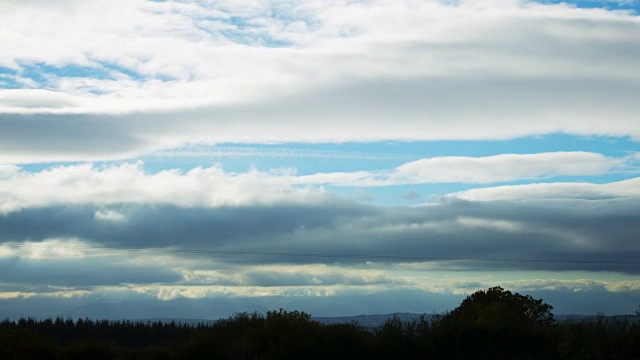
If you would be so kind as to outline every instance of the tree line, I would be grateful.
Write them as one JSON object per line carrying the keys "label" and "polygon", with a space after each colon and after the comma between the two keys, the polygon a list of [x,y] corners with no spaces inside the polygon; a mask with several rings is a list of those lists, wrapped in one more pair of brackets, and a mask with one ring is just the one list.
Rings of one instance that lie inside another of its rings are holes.
{"label": "tree line", "polygon": [[472,357],[499,359],[613,359],[631,360],[640,358],[640,324],[623,320],[611,320],[601,317],[593,321],[554,322],[551,306],[538,299],[494,287],[487,290],[481,290],[469,296],[453,311],[432,317],[423,316],[417,319],[402,322],[397,316],[372,329],[355,323],[323,324],[313,320],[309,314],[299,311],[273,310],[264,314],[243,312],[215,322],[193,325],[181,323],[116,321],[80,319],[76,320],[59,318],[41,320],[26,318],[15,321],[6,320],[0,323],[0,358],[5,359],[300,359],[466,359]]}

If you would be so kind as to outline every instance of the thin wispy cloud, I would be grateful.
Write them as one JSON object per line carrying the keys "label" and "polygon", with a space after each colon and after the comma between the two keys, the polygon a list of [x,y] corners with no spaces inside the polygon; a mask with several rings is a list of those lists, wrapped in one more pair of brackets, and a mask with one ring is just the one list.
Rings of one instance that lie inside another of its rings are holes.
{"label": "thin wispy cloud", "polygon": [[164,158],[168,159],[177,158],[224,158],[229,157],[252,158],[258,157],[279,158],[340,159],[367,160],[406,160],[410,158],[415,158],[415,155],[407,154],[391,154],[349,151],[315,150],[281,147],[262,148],[258,147],[226,146],[213,146],[209,147],[194,147],[160,151],[148,155],[153,158]]}

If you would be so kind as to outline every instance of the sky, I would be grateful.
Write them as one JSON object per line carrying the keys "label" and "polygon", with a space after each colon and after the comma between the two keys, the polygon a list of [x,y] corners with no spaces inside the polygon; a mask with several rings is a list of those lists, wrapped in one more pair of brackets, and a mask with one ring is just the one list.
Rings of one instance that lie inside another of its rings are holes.
{"label": "sky", "polygon": [[0,270],[0,317],[49,316],[218,318],[240,311],[264,311],[281,307],[330,316],[402,312],[441,312],[455,308],[467,294],[493,285],[545,299],[560,314],[632,314],[640,303],[640,1],[392,0],[205,0],[183,1],[119,0],[0,0]]}

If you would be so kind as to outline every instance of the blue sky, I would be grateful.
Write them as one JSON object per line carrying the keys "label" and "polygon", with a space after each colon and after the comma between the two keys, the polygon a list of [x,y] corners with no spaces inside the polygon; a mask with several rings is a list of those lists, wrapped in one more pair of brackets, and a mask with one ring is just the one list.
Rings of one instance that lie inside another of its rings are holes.
{"label": "blue sky", "polygon": [[[198,316],[199,304],[228,301],[234,311],[265,310],[279,303],[321,315],[348,315],[388,311],[385,303],[403,299],[393,311],[444,311],[475,289],[497,285],[550,298],[559,313],[632,313],[639,302],[640,140],[639,1],[439,1],[435,0],[315,1],[71,1],[3,2],[7,23],[0,32],[5,44],[0,54],[0,269],[0,309],[8,316],[20,315],[20,304],[49,303],[52,312],[61,313],[86,304],[109,302],[162,304],[169,318],[183,300],[194,305],[189,316]],[[588,293],[590,301],[575,302]]]}

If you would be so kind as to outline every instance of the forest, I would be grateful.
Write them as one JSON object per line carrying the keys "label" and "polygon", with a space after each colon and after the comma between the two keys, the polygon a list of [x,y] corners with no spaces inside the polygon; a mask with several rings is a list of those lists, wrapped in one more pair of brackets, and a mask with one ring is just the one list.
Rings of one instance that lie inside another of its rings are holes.
{"label": "forest", "polygon": [[313,320],[309,314],[300,311],[274,310],[264,314],[243,312],[214,322],[195,325],[172,322],[149,321],[143,322],[60,318],[52,319],[21,318],[17,321],[5,320],[0,323],[0,359],[300,359],[466,359],[471,358],[512,359],[640,359],[640,323],[626,320],[613,320],[601,317],[588,321],[554,321],[552,306],[537,299],[495,287],[485,290],[480,290],[469,296],[454,310],[434,317],[423,316],[417,320],[402,321],[397,317],[391,318],[378,327],[367,328],[356,323],[324,324]]}

